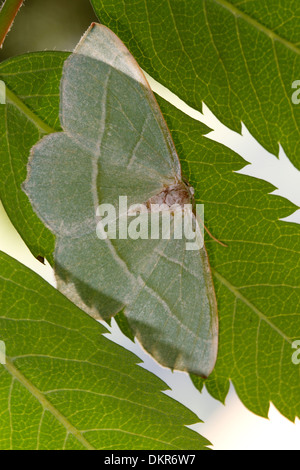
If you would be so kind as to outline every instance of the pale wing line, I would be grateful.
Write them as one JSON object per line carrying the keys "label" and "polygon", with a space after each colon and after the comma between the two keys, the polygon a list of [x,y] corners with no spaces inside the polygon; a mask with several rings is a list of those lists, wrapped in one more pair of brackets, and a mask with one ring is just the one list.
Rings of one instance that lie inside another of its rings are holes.
{"label": "pale wing line", "polygon": [[[187,326],[180,322],[180,321],[172,312],[166,301],[156,292],[146,284],[146,283],[141,276],[138,276],[137,280],[141,287],[141,291],[144,289],[151,295],[162,305],[169,315],[170,318],[173,318],[178,325],[189,333],[194,337],[198,338],[199,339],[192,330],[190,330]],[[205,341],[207,340],[202,340]]]}
{"label": "pale wing line", "polygon": [[[122,104],[116,95],[110,90],[110,95],[114,97],[119,104],[122,113],[137,135],[139,135],[141,140],[143,140],[156,155],[161,159],[163,159],[163,155],[159,152],[157,150],[147,138],[142,134],[136,128],[133,123],[125,112],[123,108]],[[68,130],[63,127],[64,132],[73,140],[74,140],[79,147],[89,151],[93,155],[90,149],[86,149],[82,142],[83,141],[78,140],[77,136],[82,134],[74,134]],[[151,111],[151,116],[154,120],[160,132],[161,137],[166,148],[168,148],[164,134],[162,131],[160,124],[157,120],[155,115],[152,111],[150,104],[149,103],[149,107]],[[98,78],[91,74],[89,75],[105,89],[105,93],[103,95],[102,105],[104,104],[107,98],[107,79],[103,84]],[[173,154],[172,159],[168,160],[168,166],[174,178],[174,169],[172,165],[173,161]],[[130,85],[142,98],[145,98],[138,91]],[[139,167],[149,169],[143,165],[139,163]],[[70,87],[76,88],[75,85],[69,84]],[[66,114],[65,113],[64,108],[62,111],[62,115]],[[108,69],[110,75],[112,67]],[[121,111],[111,106],[110,106],[110,108]],[[84,90],[83,93],[89,94]],[[61,118],[64,120],[64,117]],[[170,151],[167,152],[170,154]],[[99,157],[99,154],[96,155]],[[156,170],[152,170],[153,172]]]}
{"label": "pale wing line", "polygon": [[[178,318],[174,315],[173,315],[171,310],[166,302],[157,294],[152,289],[147,286],[146,287],[146,291],[148,287],[148,289],[150,294],[155,296],[155,297],[161,304],[166,306],[167,308],[167,312],[171,314],[167,317],[163,327],[169,322],[170,319],[175,318],[175,319],[177,323],[180,327],[182,329],[189,335],[190,334],[195,337],[194,338],[194,346],[191,352],[191,356],[194,353],[196,344],[201,340],[202,343],[209,344],[211,343],[211,341],[200,337],[198,336],[183,323],[182,324]],[[203,347],[201,351],[201,355],[199,358],[199,365],[201,362],[202,358],[207,350]],[[159,336],[156,340],[154,344],[157,344],[163,334],[163,328],[162,328]],[[178,298],[176,302],[173,307],[178,304]],[[175,359],[174,367],[176,368],[176,361]],[[152,313],[154,309],[152,309],[151,313],[152,315]],[[143,287],[140,292],[141,293],[143,289]],[[167,291],[169,287],[170,286],[165,290]],[[175,282],[175,278],[173,282]],[[197,350],[199,349],[198,347]]]}
{"label": "pale wing line", "polygon": [[[97,144],[100,152],[101,143],[105,131],[106,113],[106,106],[107,98],[108,84],[111,73],[112,68],[109,68],[108,71],[103,93],[102,102],[102,109],[101,126],[99,134],[99,138]],[[105,242],[111,253],[113,258],[134,285],[136,284],[136,278],[133,276],[124,260],[120,257],[112,243],[107,237]],[[93,156],[92,159],[93,170],[92,179],[92,184],[91,188],[94,200],[94,207],[98,209],[99,203],[99,198],[97,190],[98,168],[98,159]]]}
{"label": "pale wing line", "polygon": [[[208,344],[210,344],[210,340],[203,340],[203,339],[199,334],[201,330],[202,318],[203,317],[199,315],[198,329],[195,334],[195,338],[192,349],[194,351],[197,346],[197,342],[202,341]],[[182,265],[179,261],[178,263],[181,267],[180,278],[180,302],[182,299],[182,273],[183,269],[195,279],[196,279],[199,285],[199,279],[194,275],[184,266],[184,262],[186,250],[184,250]],[[199,364],[201,360],[205,353],[204,347],[201,352],[201,356],[199,359]],[[197,310],[196,300],[196,296],[194,296],[195,301],[194,304],[194,312],[198,311]],[[176,260],[170,258],[166,258],[170,261],[175,263],[177,265]],[[200,263],[201,259],[199,251],[197,249],[197,255],[199,258]],[[174,305],[174,307],[178,304],[179,300],[179,297]]]}
{"label": "pale wing line", "polygon": [[[167,125],[162,115],[156,100],[153,92],[149,84],[148,85],[149,88],[146,88],[146,94],[144,95],[133,87],[131,82],[125,74],[125,78],[129,84],[130,87],[134,89],[144,101],[145,96],[155,123],[156,123],[160,132],[161,137],[165,145],[168,150],[168,153],[171,158],[168,162],[169,167],[172,173],[173,171],[176,178],[181,174],[181,168],[179,159],[171,136]],[[148,144],[154,151],[158,156],[163,157],[152,144],[144,136],[144,139]],[[120,70],[116,69],[117,74],[121,74]],[[128,120],[132,124],[125,112],[123,111]],[[113,96],[118,100],[117,96],[112,93],[112,97]],[[122,105],[119,101],[122,109],[123,109]],[[142,71],[143,75],[145,73]]]}
{"label": "pale wing line", "polygon": [[[146,280],[146,282],[148,281],[158,264],[160,259],[157,256],[157,261],[155,262],[153,267],[151,271]],[[133,303],[136,302],[137,299],[142,291],[143,290],[139,290],[139,291],[135,298]],[[145,266],[147,262],[146,260],[141,267],[143,269]],[[160,239],[160,243],[161,242],[164,240]],[[155,249],[152,251],[155,252]],[[170,241],[169,239],[168,242]]]}
{"label": "pale wing line", "polygon": [[234,286],[222,276],[214,269],[212,269],[213,272],[215,276],[223,285],[227,287],[229,291],[231,291],[234,296],[239,299],[246,305],[255,313],[259,316],[258,317],[264,321],[286,341],[290,344],[292,344],[292,342],[290,338],[286,335],[277,327],[272,322],[269,318],[267,318],[265,314],[264,314],[244,296],[240,293],[238,289]]}
{"label": "pale wing line", "polygon": [[[145,282],[142,278],[139,280],[143,282],[142,283],[143,287],[139,290],[139,292],[135,298],[134,302],[136,302],[138,297],[139,297],[142,292],[144,287],[156,268],[160,261],[159,257],[153,268],[148,276],[146,281]],[[194,333],[190,330],[182,323],[175,317],[180,326],[183,325],[185,329],[195,337],[196,341],[201,339]],[[167,305],[167,309],[171,312],[171,318],[174,317],[168,305],[166,304]],[[161,250],[154,249],[153,251],[159,254],[159,250],[160,252]],[[170,317],[168,318],[167,318],[164,324],[165,326],[168,321],[169,321]],[[203,342],[209,343],[209,341],[202,339]],[[196,276],[193,277],[197,280],[198,280]],[[178,300],[177,298],[177,301],[175,305],[177,304]],[[164,302],[162,298],[161,300]],[[201,354],[204,354],[204,350],[203,353]],[[171,259],[172,258],[168,259],[171,260]],[[169,239],[168,242],[170,241]]]}
{"label": "pale wing line", "polygon": [[[154,108],[152,107],[147,95],[146,93],[147,102],[151,111],[151,114],[154,120],[158,127],[160,134],[165,145],[168,150],[169,155],[171,156],[171,160],[168,160],[168,164],[171,171],[175,171],[175,168],[173,167],[174,161],[174,155],[168,145],[169,143],[166,137],[170,138],[170,133],[164,120],[163,119],[163,123],[166,127],[164,128],[161,122],[162,121],[157,118],[162,116],[160,109],[159,110],[159,115],[153,112]],[[161,153],[157,151],[157,149],[144,137],[145,142],[151,147],[158,156],[163,157]],[[153,93],[149,85],[149,90],[146,91],[153,95],[154,100],[156,105],[157,104]],[[179,159],[177,153],[176,154],[176,166],[180,165]],[[139,96],[144,100],[145,96],[138,92]],[[125,75],[125,79],[129,82],[129,79]],[[116,73],[121,73],[118,69]],[[174,148],[175,152],[176,152],[175,147]],[[175,173],[177,177],[177,173],[175,172]],[[121,107],[123,109],[122,104]],[[128,120],[128,115],[127,118]]]}
{"label": "pale wing line", "polygon": [[[175,303],[173,307],[174,308],[182,299],[182,286],[181,275],[180,276],[180,294]],[[165,253],[160,250],[155,250],[161,257],[167,259],[168,261],[172,261],[171,260]],[[163,329],[166,325],[170,319],[168,316],[162,328],[162,330],[158,338],[157,339],[155,344],[158,343],[163,333]],[[181,270],[181,274],[182,274],[182,272],[183,264],[178,261],[179,262],[176,262],[172,260],[173,263],[180,266]],[[167,291],[170,287],[176,281],[176,277],[175,276],[172,282],[167,288],[164,293],[167,292]],[[185,251],[184,249],[184,255],[182,256],[185,256]]]}
{"label": "pale wing line", "polygon": [[[199,336],[200,339],[200,335],[203,319],[203,315],[199,316],[198,329],[196,332],[197,337]],[[211,331],[211,329],[212,317],[214,316],[214,312],[211,312],[211,307],[209,307],[210,311],[209,315],[210,319],[210,327],[209,331]],[[201,257],[200,254],[200,250],[198,251],[197,249],[197,254],[199,262],[203,267],[203,262]],[[196,311],[197,307],[196,300],[196,296],[194,296],[194,311]],[[203,350],[201,358],[204,355],[204,351],[205,350]],[[196,277],[195,277],[198,282],[199,285],[199,279]],[[211,343],[211,341],[209,341],[206,343]],[[202,337],[201,340],[202,342]]]}
{"label": "pale wing line", "polygon": [[[146,170],[148,174],[152,174],[157,178],[158,176],[160,180],[162,176],[161,173],[158,172],[151,168],[144,165],[142,165],[139,163],[138,162],[138,167]],[[115,187],[116,186],[111,186],[101,185],[101,189],[114,189]],[[119,167],[119,165],[118,164],[114,165],[112,164],[109,166],[114,167],[112,166]],[[110,151],[114,149],[109,149]],[[150,179],[149,177],[148,179]]]}
{"label": "pale wing line", "polygon": [[143,134],[145,130],[148,123],[149,117],[151,115],[147,115],[145,119],[142,127],[140,136],[139,137],[137,142],[132,151],[132,154],[126,168],[128,169],[132,166],[133,162],[136,158],[135,152],[136,152],[142,140]]}
{"label": "pale wing line", "polygon": [[62,425],[66,429],[85,447],[91,450],[95,450],[93,446],[83,437],[78,429],[74,427],[66,417],[50,402],[46,399],[42,392],[38,389],[11,363],[10,358],[6,358],[6,363],[4,367],[10,374],[13,380],[17,380],[41,405],[43,409],[47,409]]}
{"label": "pale wing line", "polygon": [[[148,281],[158,265],[160,261],[160,259],[161,258],[157,257],[157,260],[152,268],[152,269],[146,280],[147,281],[143,281],[144,285]],[[138,298],[142,293],[143,291],[143,286],[138,292],[134,300],[131,304],[132,305],[134,305],[135,304]],[[168,320],[168,318],[167,318],[164,324],[164,326],[167,324]],[[144,267],[146,263],[145,262],[142,266],[142,268]],[[156,252],[156,249],[152,250],[155,252]],[[153,309],[152,308],[151,315],[153,311]],[[168,241],[169,244],[170,240],[170,238]],[[162,241],[161,239],[160,242]],[[126,314],[126,309],[125,312]]]}
{"label": "pale wing line", "polygon": [[[185,268],[184,263],[186,251],[184,248],[183,252],[183,256],[182,263],[178,262],[180,266],[180,275],[179,273],[180,279],[180,293],[179,297],[176,302],[174,306],[174,307],[180,302],[181,304],[182,300],[182,279],[183,269],[184,269],[190,274],[188,270],[186,269]],[[192,351],[194,351],[196,347],[197,342],[200,340],[200,337],[198,337],[198,330],[195,334],[195,339],[192,347]],[[201,357],[202,358],[204,354],[204,350],[203,349]],[[199,324],[198,329],[200,328],[201,320],[200,320]],[[185,342],[185,339],[183,339],[183,342]],[[200,362],[200,360],[202,359],[199,359],[199,364]],[[193,274],[192,277],[194,277]],[[195,307],[194,310],[195,312]]]}
{"label": "pale wing line", "polygon": [[[158,344],[164,332],[164,328],[165,328],[170,319],[171,318],[167,316],[167,317],[164,323],[161,328],[161,331],[159,335],[156,339],[157,340],[153,343],[153,347],[157,344]],[[163,293],[164,295],[170,287],[176,282],[176,277],[174,277],[173,280],[168,286]],[[177,301],[175,303],[173,309],[177,304],[178,302],[178,298]],[[153,308],[150,314],[151,316],[153,312]],[[160,259],[159,260],[156,266],[158,266]],[[153,274],[154,270],[152,273]]]}
{"label": "pale wing line", "polygon": [[183,269],[186,267],[184,266],[185,254],[186,250],[184,248],[183,253],[183,257],[182,262],[180,268],[180,292],[179,299],[181,300],[179,300],[181,303],[182,299],[182,279]]}
{"label": "pale wing line", "polygon": [[157,249],[153,250],[156,251],[160,256],[165,258],[166,259],[170,262],[176,264],[177,264],[182,267],[185,271],[197,280],[198,280],[197,276],[195,274],[188,270],[186,266],[179,261],[173,258],[168,257],[165,253]]}
{"label": "pale wing line", "polygon": [[[173,258],[168,257],[165,253],[161,251],[156,249],[155,251],[159,254],[170,262],[179,265],[181,268],[181,274],[183,269],[190,275],[198,282],[199,282],[199,280],[195,274],[188,270],[184,264],[185,253],[185,249],[184,251],[183,262],[181,263],[177,260]],[[180,299],[182,299],[182,295],[180,295]],[[181,282],[181,278],[180,280],[180,284],[182,284]],[[197,252],[199,255],[198,251]]]}
{"label": "pale wing line", "polygon": [[[157,149],[153,146],[151,142],[143,136],[140,136],[140,132],[129,118],[124,109],[122,104],[116,95],[110,90],[110,95],[114,97],[117,102],[119,103],[120,108],[118,109],[111,105],[107,105],[105,106],[111,110],[116,111],[122,114],[131,128],[140,138],[146,142],[146,143],[153,151],[159,158],[163,158],[163,155],[157,151]],[[97,80],[101,86],[105,89],[105,91],[104,95],[107,95],[106,84],[106,80],[103,84],[101,80]],[[85,90],[83,90],[82,93],[90,97],[92,97],[92,95]],[[69,84],[70,88],[77,90],[77,89],[76,85]],[[151,117],[155,117],[153,113],[151,113]],[[64,132],[68,133],[68,131],[64,129]],[[111,67],[108,72],[111,73]],[[90,76],[93,77],[93,75]]]}
{"label": "pale wing line", "polygon": [[[115,95],[110,89],[110,95],[115,98],[115,100],[119,103],[122,113],[125,117],[128,122],[137,134],[138,135],[140,135],[140,133],[128,116],[124,110],[123,106],[119,99],[117,95]],[[158,157],[163,158],[163,155],[154,147],[153,146],[151,142],[143,136],[142,138],[156,154]],[[156,118],[152,111],[152,110],[149,104],[149,107],[151,111],[151,115],[154,119],[158,126],[161,132],[161,128],[159,124],[156,120]],[[131,85],[131,88],[138,93],[140,97],[141,97],[144,101],[145,97],[140,93]],[[102,86],[104,86],[102,82],[96,77],[94,77],[91,73],[90,75]],[[119,111],[118,109],[111,106],[111,108],[117,110],[115,111]],[[165,144],[165,139],[163,138],[163,140]],[[172,169],[171,165],[169,165],[171,168]],[[111,71],[111,67],[109,70]]]}
{"label": "pale wing line", "polygon": [[103,138],[105,130],[106,112],[107,92],[108,84],[111,73],[111,69],[109,67],[108,71],[104,86],[104,90],[101,103],[102,109],[102,114],[100,122],[99,137],[97,143],[98,148],[99,152],[97,156],[92,155],[92,165],[93,169],[92,176],[91,189],[93,197],[94,203],[94,208],[97,209],[99,205],[99,198],[97,190],[97,183],[99,170],[98,169],[98,160],[100,153],[100,148],[101,142]]}
{"label": "pale wing line", "polygon": [[[157,260],[152,268],[152,269],[146,280],[146,282],[147,282],[156,268],[160,260],[159,256],[158,255]],[[143,290],[139,290],[135,297],[133,302],[130,303],[133,304],[137,299],[142,291]],[[142,264],[141,269],[143,270],[147,262],[147,258],[146,261]],[[160,242],[164,242],[166,241],[169,243],[171,239],[166,240],[160,239]],[[134,276],[135,282],[137,282],[137,280],[134,275],[131,276]],[[156,252],[156,250],[154,247],[153,252]]]}
{"label": "pale wing line", "polygon": [[[131,283],[133,284],[132,288],[136,287],[136,279],[135,277],[129,269],[125,261],[121,258],[113,244],[111,240],[112,239],[106,238],[108,239],[102,239],[98,241],[103,241],[108,248],[113,259],[121,268],[122,272],[126,274],[127,278],[129,278]],[[85,265],[86,261],[84,258],[80,258],[82,259],[77,263],[76,264],[77,268]],[[108,265],[111,264],[111,258],[110,258],[104,263],[102,262],[101,266],[104,268]],[[120,299],[118,302],[122,303]],[[84,304],[86,303],[82,300]],[[81,238],[80,236],[78,239]],[[69,283],[66,284],[69,285]]]}
{"label": "pale wing line", "polygon": [[109,249],[111,253],[113,258],[116,262],[122,268],[124,273],[126,274],[130,281],[133,285],[133,290],[135,289],[137,280],[128,267],[125,261],[121,258],[113,244],[109,238],[108,238],[104,240]]}
{"label": "pale wing line", "polygon": [[[157,338],[154,344],[154,345],[158,343],[163,333],[163,330],[165,326],[166,326],[170,319],[170,317],[167,317],[166,320],[161,329],[161,333],[160,334]],[[201,339],[195,334],[195,339],[193,344],[192,353],[195,349],[196,343]],[[173,283],[176,281],[176,277],[175,276],[172,282],[167,288],[163,294],[165,294]],[[182,300],[182,298],[178,299],[180,298],[178,297],[173,307],[174,309],[178,303]],[[180,280],[180,286],[181,284],[181,278]],[[182,343],[184,343],[184,340],[182,340]],[[202,353],[203,356],[204,352],[204,350]],[[187,331],[184,333],[188,333]],[[181,321],[179,320],[178,320],[179,322]],[[153,311],[152,309],[152,311],[151,314]],[[183,323],[182,324],[183,326]]]}

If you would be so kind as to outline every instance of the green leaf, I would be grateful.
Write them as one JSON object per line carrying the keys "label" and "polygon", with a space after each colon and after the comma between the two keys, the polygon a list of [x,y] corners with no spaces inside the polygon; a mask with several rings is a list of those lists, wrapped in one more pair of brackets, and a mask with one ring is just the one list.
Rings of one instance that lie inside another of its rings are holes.
{"label": "green leaf", "polygon": [[28,54],[5,61],[0,64],[0,78],[6,85],[6,105],[0,105],[0,196],[6,211],[12,222],[35,257],[42,256],[51,261],[54,248],[54,236],[44,226],[33,211],[29,202],[21,186],[26,177],[26,166],[31,147],[46,133],[61,129],[58,118],[59,96],[59,84],[61,76],[62,65],[68,54],[47,52],[43,53]]}
{"label": "green leaf", "polygon": [[1,305],[0,338],[6,345],[6,365],[0,365],[0,424],[1,428],[0,449],[151,449],[205,449],[210,442],[184,426],[198,421],[197,417],[183,406],[161,392],[167,385],[147,371],[137,366],[139,358],[102,336],[107,330],[76,307],[38,276],[7,255],[0,253],[0,299]]}
{"label": "green leaf", "polygon": [[[292,363],[292,342],[300,337],[300,304],[299,300],[300,282],[300,248],[299,225],[278,220],[291,214],[295,208],[289,201],[269,194],[274,188],[266,182],[234,173],[244,166],[244,160],[225,147],[201,136],[201,124],[187,116],[160,98],[159,103],[166,119],[179,152],[184,173],[194,187],[197,202],[204,203],[206,224],[213,234],[228,245],[226,249],[207,237],[206,244],[212,268],[218,303],[220,327],[218,360],[213,373],[205,382],[206,387],[212,396],[224,402],[229,388],[229,380],[231,379],[240,398],[250,410],[262,416],[267,416],[270,400],[280,412],[291,420],[300,415],[300,367]],[[194,382],[201,390],[203,383],[201,379],[193,377]]]}
{"label": "green leaf", "polygon": [[[201,137],[203,126],[184,115],[160,99],[160,104],[172,133],[185,175],[196,188],[197,201],[205,203],[206,224],[215,237],[229,244],[226,250],[207,238],[206,243],[212,267],[236,290],[231,289],[215,277],[220,323],[219,355],[215,371],[205,385],[213,396],[224,402],[231,378],[241,399],[254,412],[266,416],[270,400],[286,416],[292,420],[300,414],[299,368],[290,361],[294,351],[289,345],[292,340],[300,338],[299,325],[299,227],[277,220],[292,213],[295,208],[287,201],[267,194],[274,188],[266,183],[232,172],[244,166],[244,161],[220,145]],[[233,128],[239,129],[241,119],[264,146],[269,147],[276,153],[279,139],[291,160],[297,163],[297,149],[300,141],[296,125],[299,121],[299,106],[290,107],[291,83],[300,76],[298,53],[294,53],[279,40],[272,42],[271,37],[242,15],[233,18],[247,32],[240,35],[244,45],[249,38],[248,54],[253,58],[247,62],[249,73],[245,72],[245,63],[240,48],[234,47],[237,37],[231,21],[226,22],[226,17],[232,18],[231,12],[223,8],[220,3],[207,0],[205,7],[224,13],[221,26],[217,14],[210,16],[210,23],[229,74],[231,85],[230,91],[218,70],[219,65],[204,16],[204,1],[186,2],[176,1],[175,18],[180,37],[192,58],[197,74],[191,68],[189,58],[185,59],[170,13],[165,13],[169,2],[156,3],[137,0],[134,4],[130,1],[111,4],[95,2],[100,20],[114,29],[126,43],[145,70],[196,108],[200,109],[204,100],[224,123],[234,122]],[[272,4],[258,1],[237,2],[239,9],[257,22],[298,47],[298,1],[290,2],[288,6],[274,0]],[[270,43],[280,55],[280,65],[286,59],[285,68],[280,68],[285,84],[279,83],[278,69],[272,76],[275,55],[268,52]],[[260,319],[260,311],[271,324]],[[196,378],[199,389],[204,383]],[[145,5],[151,7],[145,16]],[[21,234],[26,235],[23,227],[19,227]],[[267,327],[267,331],[260,329],[259,324]],[[253,48],[254,38],[259,42]],[[233,54],[238,48],[240,54]]]}
{"label": "green leaf", "polygon": [[296,0],[287,3],[280,0],[265,2],[258,0],[241,2],[237,0],[232,1],[220,0],[163,0],[159,3],[155,0],[134,0],[115,2],[108,0],[90,0],[101,23],[112,29],[125,43],[142,68],[160,83],[164,85],[195,109],[201,110],[203,101],[226,126],[239,132],[242,120],[251,133],[263,146],[274,154],[278,152],[279,141],[290,159],[295,163],[299,163],[300,145],[299,125],[300,119],[300,106],[294,106],[291,100],[293,81],[300,77],[299,23],[300,3]]}

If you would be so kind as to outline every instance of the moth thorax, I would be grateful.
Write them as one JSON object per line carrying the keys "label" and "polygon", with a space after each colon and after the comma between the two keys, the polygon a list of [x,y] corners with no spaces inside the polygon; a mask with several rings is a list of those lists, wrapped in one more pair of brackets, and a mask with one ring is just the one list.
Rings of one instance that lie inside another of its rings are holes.
{"label": "moth thorax", "polygon": [[184,183],[176,183],[178,184],[171,185],[165,188],[159,193],[149,199],[146,203],[147,208],[151,210],[151,204],[166,205],[170,207],[177,205],[182,207],[186,204],[191,204],[191,194],[189,190]]}

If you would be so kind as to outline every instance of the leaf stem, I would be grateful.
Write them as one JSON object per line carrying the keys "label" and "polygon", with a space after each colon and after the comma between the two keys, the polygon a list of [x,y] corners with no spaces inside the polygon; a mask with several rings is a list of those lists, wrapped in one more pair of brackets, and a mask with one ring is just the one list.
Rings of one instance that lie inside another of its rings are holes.
{"label": "leaf stem", "polygon": [[5,0],[0,11],[0,49],[2,46],[4,41],[7,34],[8,33],[17,14],[24,1],[25,0]]}

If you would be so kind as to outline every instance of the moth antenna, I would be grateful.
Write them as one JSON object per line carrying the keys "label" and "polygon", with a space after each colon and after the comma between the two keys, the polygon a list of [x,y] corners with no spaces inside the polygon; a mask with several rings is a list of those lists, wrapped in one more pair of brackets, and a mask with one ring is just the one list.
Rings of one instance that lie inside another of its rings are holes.
{"label": "moth antenna", "polygon": [[211,233],[205,225],[201,219],[201,223],[203,224],[204,228],[210,237],[219,244],[224,247],[228,247],[228,245],[222,242],[212,235]]}

